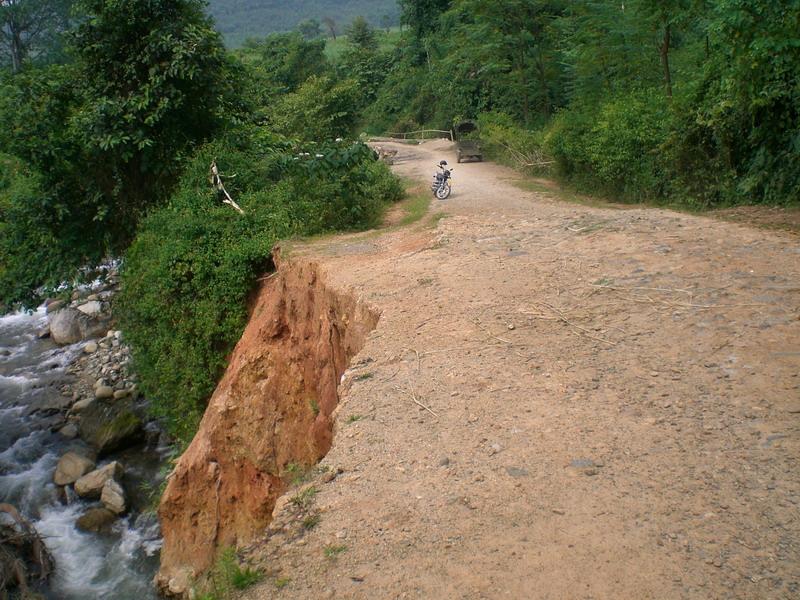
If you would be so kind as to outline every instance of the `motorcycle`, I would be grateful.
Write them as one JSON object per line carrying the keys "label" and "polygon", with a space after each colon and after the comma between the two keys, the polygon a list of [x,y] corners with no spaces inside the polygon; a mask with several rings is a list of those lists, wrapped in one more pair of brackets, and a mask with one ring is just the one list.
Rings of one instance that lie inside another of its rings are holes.
{"label": "motorcycle", "polygon": [[448,198],[451,192],[451,177],[452,169],[447,168],[447,161],[442,160],[437,166],[441,171],[434,174],[434,178],[431,187],[431,189],[435,197],[440,200],[444,200]]}

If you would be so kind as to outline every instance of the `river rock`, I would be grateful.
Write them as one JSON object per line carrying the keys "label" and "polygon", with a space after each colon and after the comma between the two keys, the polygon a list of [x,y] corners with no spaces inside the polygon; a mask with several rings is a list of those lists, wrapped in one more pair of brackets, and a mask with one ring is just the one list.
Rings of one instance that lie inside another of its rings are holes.
{"label": "river rock", "polygon": [[124,513],[126,509],[126,500],[124,491],[121,485],[113,479],[109,479],[105,484],[101,493],[101,501],[106,508],[118,515]]}
{"label": "river rock", "polygon": [[92,316],[98,316],[102,311],[102,303],[97,300],[91,300],[77,307],[77,310],[87,315]]}
{"label": "river rock", "polygon": [[102,335],[107,327],[107,323],[101,320],[91,318],[79,310],[68,307],[54,312],[49,317],[49,323],[51,336],[54,342],[60,345],[66,345],[76,343],[82,340]]}
{"label": "river rock", "polygon": [[123,471],[122,465],[118,462],[114,461],[83,476],[75,482],[75,491],[81,498],[99,498],[105,485],[108,481],[117,479],[122,477]]}
{"label": "river rock", "polygon": [[56,299],[56,300],[49,301],[46,305],[46,313],[49,314],[56,312],[65,306],[65,300]]}
{"label": "river rock", "polygon": [[114,389],[109,386],[98,386],[95,390],[95,396],[98,400],[102,399],[106,399],[110,398],[114,396]]}
{"label": "river rock", "polygon": [[68,452],[59,459],[54,475],[54,484],[61,486],[68,485],[74,483],[87,473],[93,470],[96,464],[90,459],[74,452]]}
{"label": "river rock", "polygon": [[128,447],[143,440],[143,422],[134,409],[134,402],[130,399],[124,399],[115,401],[104,399],[97,400],[91,404],[83,411],[80,426],[80,435],[83,440],[95,447],[101,456],[108,453]]}
{"label": "river rock", "polygon": [[82,531],[97,533],[108,529],[111,524],[116,520],[117,515],[106,507],[101,508],[95,507],[87,510],[76,522],[76,527]]}
{"label": "river rock", "polygon": [[84,346],[83,351],[87,354],[93,354],[98,351],[98,347],[97,343],[93,342],[89,342]]}
{"label": "river rock", "polygon": [[68,439],[75,439],[78,435],[78,430],[77,426],[73,423],[69,423],[59,430],[59,432],[62,436]]}
{"label": "river rock", "polygon": [[76,343],[82,339],[81,325],[80,323],[83,316],[80,312],[71,308],[64,308],[53,313],[49,321],[52,340],[61,345]]}
{"label": "river rock", "polygon": [[93,403],[95,402],[95,398],[85,398],[74,403],[71,408],[71,413],[79,413],[83,411],[87,408]]}

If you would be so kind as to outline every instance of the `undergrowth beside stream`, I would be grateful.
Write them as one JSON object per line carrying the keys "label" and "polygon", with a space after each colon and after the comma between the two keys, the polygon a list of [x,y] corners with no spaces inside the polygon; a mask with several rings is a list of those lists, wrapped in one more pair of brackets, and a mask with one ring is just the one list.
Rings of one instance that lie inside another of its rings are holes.
{"label": "undergrowth beside stream", "polygon": [[[235,136],[203,147],[191,162],[168,206],[152,211],[142,223],[122,270],[123,289],[115,309],[133,349],[136,369],[154,413],[162,419],[170,433],[184,444],[191,440],[209,398],[225,366],[227,357],[246,326],[248,295],[255,289],[259,278],[271,270],[271,248],[280,239],[341,230],[358,230],[378,225],[386,205],[402,198],[404,188],[383,163],[374,160],[373,152],[364,144],[347,142],[307,145],[307,149],[290,146],[256,130],[255,134]],[[227,189],[245,213],[240,214],[222,202],[208,180],[209,165],[216,158]]]}

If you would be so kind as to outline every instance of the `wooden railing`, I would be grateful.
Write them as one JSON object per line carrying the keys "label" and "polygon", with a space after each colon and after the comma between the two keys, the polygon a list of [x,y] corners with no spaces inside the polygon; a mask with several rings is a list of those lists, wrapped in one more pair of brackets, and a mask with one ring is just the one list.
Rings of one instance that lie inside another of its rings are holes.
{"label": "wooden railing", "polygon": [[[406,140],[411,139],[422,139],[420,140],[428,139],[425,134],[444,134],[452,141],[454,141],[454,135],[452,130],[448,131],[427,129],[429,130],[422,130],[407,132],[390,132],[385,135],[388,137]],[[421,137],[417,135],[421,133]]]}

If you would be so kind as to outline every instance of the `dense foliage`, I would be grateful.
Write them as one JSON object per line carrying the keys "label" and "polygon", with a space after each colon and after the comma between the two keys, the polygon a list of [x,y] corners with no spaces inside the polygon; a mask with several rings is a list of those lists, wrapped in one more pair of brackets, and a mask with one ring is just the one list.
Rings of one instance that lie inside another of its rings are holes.
{"label": "dense foliage", "polygon": [[[203,147],[191,162],[169,204],[152,212],[142,224],[138,236],[127,254],[123,272],[123,288],[117,308],[122,327],[133,347],[137,371],[152,407],[179,439],[190,440],[206,403],[225,365],[226,357],[241,334],[247,319],[246,301],[259,276],[268,271],[272,246],[281,238],[376,225],[385,202],[398,199],[403,194],[398,182],[364,144],[347,142],[311,145],[308,152],[279,143],[261,130],[233,132],[228,138]],[[223,202],[208,184],[209,164],[216,158],[228,190],[245,212],[242,216]]]}
{"label": "dense foliage", "polygon": [[[236,56],[226,52],[199,0],[78,0],[73,25],[49,34],[67,42],[68,61],[38,61],[31,53],[10,72],[0,73],[0,143],[7,153],[0,156],[0,304],[31,306],[64,282],[70,282],[107,257],[123,255],[123,289],[115,311],[132,346],[136,369],[153,408],[174,435],[188,442],[229,353],[245,325],[247,299],[259,277],[269,268],[271,248],[278,238],[373,226],[379,221],[385,204],[402,196],[400,184],[367,146],[351,139],[363,103],[358,76],[346,77],[326,59],[324,40],[291,32],[252,42]],[[220,201],[218,190],[209,183],[210,165],[216,160],[227,188],[245,211],[242,215]],[[377,50],[371,25],[356,21],[353,50],[365,49],[367,62]],[[19,0],[24,9],[41,0]]]}
{"label": "dense foliage", "polygon": [[8,197],[15,211],[5,215],[7,229],[22,239],[30,228],[52,240],[51,254],[60,269],[30,268],[30,254],[21,246],[9,248],[0,257],[0,273],[11,275],[29,269],[27,289],[0,287],[0,304],[32,300],[31,290],[72,277],[78,268],[124,250],[133,237],[142,214],[168,197],[186,153],[221,129],[237,104],[228,83],[231,68],[218,35],[203,12],[201,0],[180,0],[155,4],[146,0],[86,0],[77,4],[83,15],[69,35],[72,59],[69,64],[27,69],[14,76],[0,77],[0,145],[23,161],[39,182],[43,193],[31,198]]}
{"label": "dense foliage", "polygon": [[366,122],[375,132],[417,129],[424,126],[448,130],[458,119],[472,118],[488,125],[481,132],[493,156],[530,169],[550,165],[549,154],[561,176],[583,187],[632,201],[649,199],[709,206],[746,202],[789,203],[800,198],[800,3],[793,0],[630,0],[623,3],[613,0],[402,0],[402,19],[407,29],[372,105],[366,109]]}

